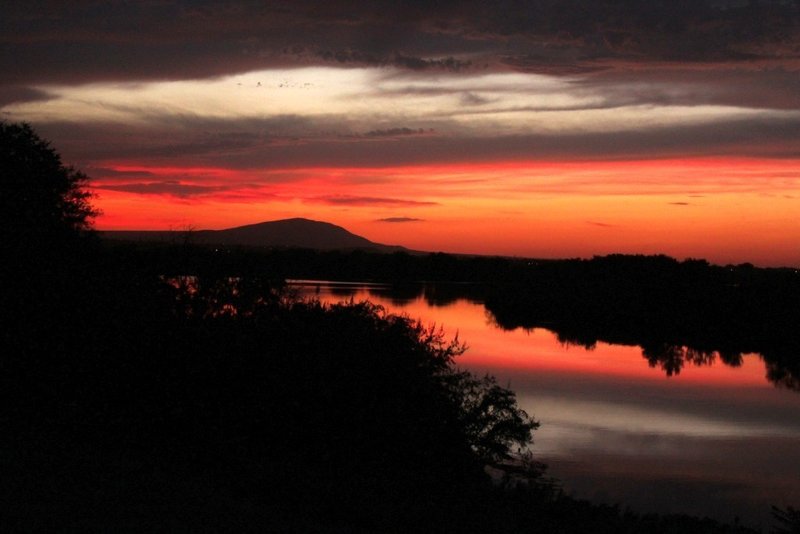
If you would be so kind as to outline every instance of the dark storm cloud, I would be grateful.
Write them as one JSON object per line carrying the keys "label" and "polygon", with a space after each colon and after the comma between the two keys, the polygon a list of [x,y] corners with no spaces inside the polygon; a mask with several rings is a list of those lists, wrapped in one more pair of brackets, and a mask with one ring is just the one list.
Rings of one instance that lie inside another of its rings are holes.
{"label": "dark storm cloud", "polygon": [[135,3],[118,0],[106,2],[76,1],[4,2],[0,12],[0,64],[6,84],[110,80],[199,78],[279,66],[311,64],[391,66],[418,71],[460,71],[498,64],[524,71],[557,74],[583,74],[619,66],[663,63],[724,64],[797,60],[800,55],[800,8],[797,1],[744,2],[709,0],[677,3],[671,0],[600,2],[572,0],[527,0],[414,2],[368,1],[325,3],[298,0],[267,2],[199,2],[184,0],[153,0]]}

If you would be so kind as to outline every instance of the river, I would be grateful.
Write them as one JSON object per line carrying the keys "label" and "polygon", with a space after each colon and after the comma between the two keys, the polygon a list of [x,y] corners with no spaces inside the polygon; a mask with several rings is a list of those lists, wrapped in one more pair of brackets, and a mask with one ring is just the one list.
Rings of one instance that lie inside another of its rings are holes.
{"label": "river", "polygon": [[498,327],[480,301],[460,298],[435,299],[435,285],[400,295],[385,285],[315,281],[293,281],[290,285],[302,295],[328,302],[368,300],[390,311],[442,327],[449,337],[457,336],[469,348],[456,362],[458,366],[478,374],[490,373],[516,393],[520,406],[542,424],[534,435],[533,454],[548,465],[548,474],[560,481],[564,490],[575,497],[628,507],[637,512],[682,513],[710,517],[729,522],[738,521],[767,530],[770,519],[770,505],[800,507],[800,393],[772,385],[765,377],[765,365],[758,354],[745,354],[739,366],[726,365],[718,358],[698,364],[689,363],[672,375],[643,357],[641,347],[597,343],[592,349],[560,342],[556,334],[544,329],[506,331]]}

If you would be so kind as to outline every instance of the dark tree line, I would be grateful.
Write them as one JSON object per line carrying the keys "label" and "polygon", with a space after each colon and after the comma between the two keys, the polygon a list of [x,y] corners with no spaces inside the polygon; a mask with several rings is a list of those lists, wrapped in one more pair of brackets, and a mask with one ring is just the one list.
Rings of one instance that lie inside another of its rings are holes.
{"label": "dark tree line", "polygon": [[718,357],[728,365],[739,365],[743,353],[760,353],[767,364],[767,378],[776,384],[800,390],[800,273],[794,269],[759,269],[749,265],[715,266],[701,260],[680,261],[664,256],[632,256],[615,255],[591,259],[543,263],[530,267],[522,278],[495,287],[485,303],[502,327],[545,327],[557,332],[562,340],[591,347],[598,341],[641,346],[645,357],[654,365],[659,365],[669,374],[677,373],[686,362],[706,363]]}
{"label": "dark tree line", "polygon": [[295,278],[386,282],[392,285],[386,296],[402,301],[422,296],[432,305],[443,305],[462,297],[484,303],[500,327],[511,329],[543,327],[555,331],[563,341],[591,347],[599,341],[642,346],[644,357],[670,374],[678,373],[686,363],[706,363],[719,359],[729,365],[739,365],[743,353],[760,353],[767,364],[767,378],[776,384],[800,390],[800,272],[792,268],[757,268],[749,264],[718,266],[699,259],[680,261],[664,256],[613,255],[585,260],[530,260],[441,254],[414,255],[402,252],[385,254],[362,251],[320,251],[296,249],[262,249],[191,245],[191,236],[188,244],[112,243],[113,248],[129,261],[174,274],[217,272],[235,275],[265,275],[278,279]]}

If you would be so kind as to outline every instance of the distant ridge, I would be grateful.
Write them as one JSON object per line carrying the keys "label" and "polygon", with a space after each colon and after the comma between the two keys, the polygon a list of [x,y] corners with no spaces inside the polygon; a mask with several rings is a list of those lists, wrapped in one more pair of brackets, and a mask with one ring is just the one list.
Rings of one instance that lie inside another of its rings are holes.
{"label": "distant ridge", "polygon": [[278,248],[305,248],[323,250],[346,249],[365,249],[383,252],[406,251],[404,247],[386,245],[374,242],[352,233],[341,227],[330,223],[302,218],[291,218],[264,222],[220,230],[176,231],[101,231],[101,236],[107,239],[133,241],[176,242],[187,240],[191,243],[215,245]]}

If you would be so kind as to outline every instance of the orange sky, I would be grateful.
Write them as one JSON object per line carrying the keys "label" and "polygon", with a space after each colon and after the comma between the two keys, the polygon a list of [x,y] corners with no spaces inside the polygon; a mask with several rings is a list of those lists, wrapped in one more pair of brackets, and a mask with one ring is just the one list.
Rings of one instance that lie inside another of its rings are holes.
{"label": "orange sky", "polygon": [[[168,191],[119,191],[105,187],[126,187],[120,180],[95,180],[96,203],[104,212],[96,222],[99,229],[217,229],[255,222],[300,216],[332,222],[372,240],[421,250],[542,257],[580,257],[618,252],[633,253],[663,253],[680,258],[701,257],[722,264],[748,261],[760,265],[800,265],[800,160],[737,158],[697,158],[635,161],[543,162],[502,162],[465,165],[430,165],[372,168],[301,168],[260,171],[214,168],[137,166],[130,163],[108,167],[120,173],[146,173],[152,184],[162,179],[179,186],[205,188],[201,194],[183,197]],[[228,188],[229,184],[260,184]],[[395,217],[404,222],[385,222]]]}

